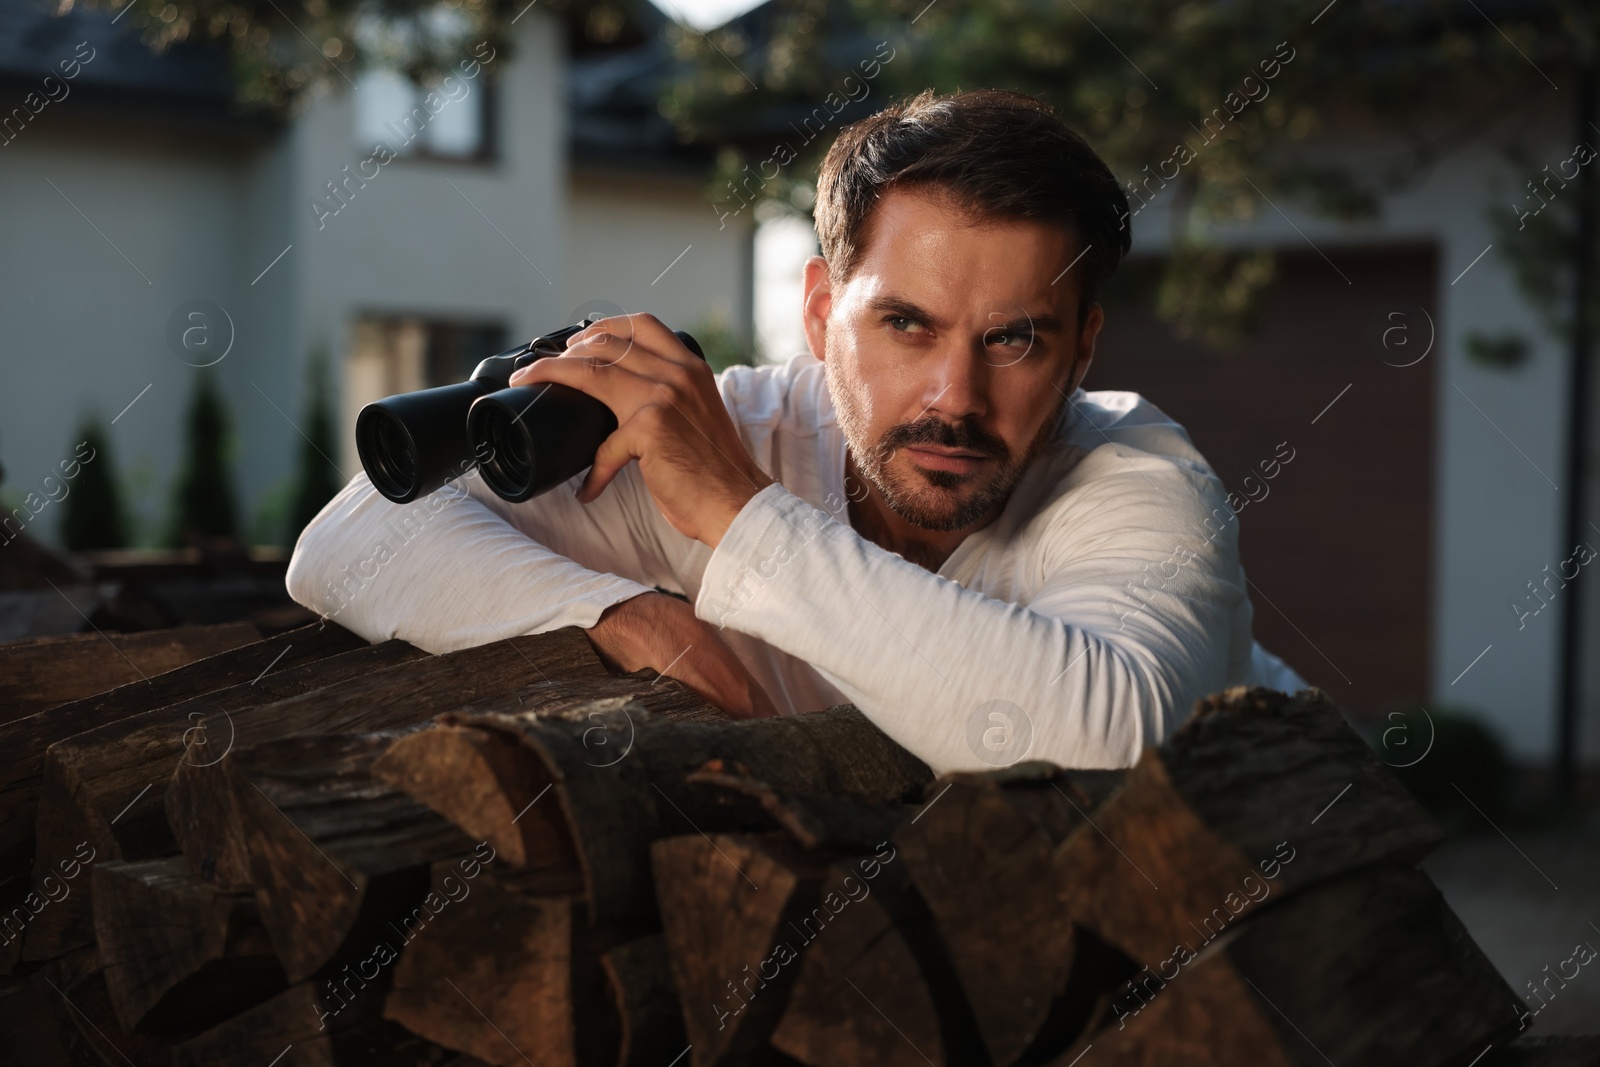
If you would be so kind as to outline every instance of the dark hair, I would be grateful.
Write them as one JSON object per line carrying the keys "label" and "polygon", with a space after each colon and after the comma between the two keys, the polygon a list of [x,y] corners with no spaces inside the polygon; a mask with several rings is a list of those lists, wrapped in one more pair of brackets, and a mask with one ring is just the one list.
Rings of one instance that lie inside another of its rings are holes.
{"label": "dark hair", "polygon": [[1061,225],[1087,246],[1079,304],[1080,324],[1131,245],[1128,201],[1113,173],[1082,137],[1064,124],[1045,103],[1022,93],[990,89],[938,96],[928,89],[845,128],[830,148],[820,168],[814,216],[822,251],[835,284],[843,284],[857,268],[877,198],[891,187],[940,189],[960,207],[979,216],[1034,220]]}

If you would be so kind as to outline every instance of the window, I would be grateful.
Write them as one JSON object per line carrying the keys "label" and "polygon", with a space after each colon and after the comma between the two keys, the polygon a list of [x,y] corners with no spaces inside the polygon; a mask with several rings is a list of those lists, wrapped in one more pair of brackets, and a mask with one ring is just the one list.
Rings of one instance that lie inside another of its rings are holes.
{"label": "window", "polygon": [[490,322],[430,320],[407,316],[376,316],[357,319],[352,332],[351,347],[344,365],[341,417],[342,468],[351,471],[360,465],[354,449],[354,427],[357,414],[363,405],[397,393],[463,382],[482,359],[508,349],[506,326]]}
{"label": "window", "polygon": [[356,148],[369,153],[376,144],[384,144],[400,158],[480,162],[492,159],[492,86],[484,73],[470,80],[454,73],[432,86],[419,85],[395,70],[373,69],[360,75],[354,96]]}

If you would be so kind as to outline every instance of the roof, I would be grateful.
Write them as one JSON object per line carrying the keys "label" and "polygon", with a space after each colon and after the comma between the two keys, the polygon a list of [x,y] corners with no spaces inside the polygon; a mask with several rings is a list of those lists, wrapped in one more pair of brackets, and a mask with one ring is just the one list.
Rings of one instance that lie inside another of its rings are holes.
{"label": "roof", "polygon": [[0,103],[7,112],[26,92],[40,91],[46,76],[63,77],[62,62],[77,59],[81,64],[66,99],[75,99],[97,111],[156,110],[173,121],[224,120],[243,129],[259,128],[259,122],[235,118],[229,55],[221,46],[196,43],[176,44],[160,55],[150,50],[129,25],[116,26],[117,14],[77,5],[59,16],[42,0],[0,0],[0,93]]}
{"label": "roof", "polygon": [[[234,106],[230,55],[225,47],[211,42],[183,42],[158,54],[142,43],[131,24],[116,25],[118,14],[79,4],[59,16],[45,0],[0,0],[0,112],[21,104],[25,93],[39,91],[46,76],[61,76],[60,62],[92,54],[72,81],[70,98],[76,110],[160,118],[186,125],[204,124],[217,132],[254,134],[270,127],[265,120],[248,116]],[[567,24],[569,131],[575,160],[623,168],[701,174],[710,164],[715,146],[681,144],[656,103],[677,65],[662,34],[669,21],[649,0],[621,0],[615,4],[576,3],[563,13]],[[606,19],[589,17],[599,8]]]}
{"label": "roof", "polygon": [[675,63],[659,31],[640,44],[625,50],[574,58],[568,67],[569,135],[574,161],[630,168],[646,167],[682,172],[699,172],[710,165],[715,148],[709,145],[680,143],[671,125],[656,105],[660,94],[673,75]]}

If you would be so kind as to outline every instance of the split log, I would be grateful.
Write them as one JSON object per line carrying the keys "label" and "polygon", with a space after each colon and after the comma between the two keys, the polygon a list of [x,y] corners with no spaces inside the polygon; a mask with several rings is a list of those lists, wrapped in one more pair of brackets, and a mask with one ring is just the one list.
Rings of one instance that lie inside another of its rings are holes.
{"label": "split log", "polygon": [[[865,804],[885,804],[915,797],[932,776],[927,767],[883,734],[853,707],[768,719],[710,722],[665,722],[634,702],[574,721],[486,712],[446,716],[446,724],[500,731],[529,746],[539,758],[558,804],[538,803],[522,817],[561,820],[579,853],[592,922],[597,925],[659,922],[648,853],[655,839],[685,834],[774,829],[773,819],[754,801],[729,805],[725,792],[692,783],[688,778],[715,759],[790,795],[836,795]],[[633,740],[622,758],[595,752],[596,731]]]}
{"label": "split log", "polygon": [[[37,850],[33,882],[38,888],[62,857],[87,848],[101,861],[157,859],[178,851],[162,802],[166,787],[189,742],[192,760],[214,761],[227,746],[241,742],[239,727],[260,719],[256,704],[295,696],[422,657],[421,651],[398,641],[363,648],[274,673],[263,678],[119,720],[54,744],[45,756],[36,824]],[[44,914],[31,926],[23,957],[32,960],[51,958],[92,939],[92,896],[88,887]]]}
{"label": "split log", "polygon": [[487,841],[502,861],[512,866],[576,871],[577,854],[564,825],[550,819],[522,818],[547,792],[551,783],[535,755],[525,746],[504,735],[469,727],[439,726],[397,740],[372,766],[373,777],[392,785],[454,822],[473,838]]}
{"label": "split log", "polygon": [[604,954],[621,944],[649,933],[638,924],[594,925],[587,921],[587,909],[580,895],[572,897],[572,956],[571,990],[574,1027],[574,1053],[577,1064],[606,1066],[618,1063],[623,1023],[617,1014],[617,1001],[602,963]]}
{"label": "split log", "polygon": [[[281,740],[230,754],[221,766],[231,780],[264,926],[291,983],[303,981],[331,960],[347,942],[362,955],[373,930],[404,922],[427,894],[432,863],[473,856],[474,843],[452,824],[398,790],[370,777],[371,762],[398,736],[392,732]],[[480,862],[493,858],[492,852],[476,854]]]}
{"label": "split log", "polygon": [[798,972],[794,943],[801,935],[792,924],[804,918],[821,899],[827,861],[800,847],[785,834],[745,834],[685,835],[657,840],[650,850],[665,939],[695,1067],[737,1062],[763,1047],[780,1017]]}
{"label": "split log", "polygon": [[[801,954],[796,979],[770,1042],[775,1049],[813,1067],[911,1067],[985,1063],[985,1052],[973,1014],[962,997],[959,980],[941,949],[931,916],[912,890],[892,847],[854,865],[837,865],[825,876],[823,896],[793,928]],[[875,880],[866,881],[869,868],[860,864],[880,864]]]}
{"label": "split log", "polygon": [[438,1044],[494,1064],[628,1064],[631,1057],[653,1063],[663,1046],[676,1043],[684,1032],[660,935],[640,937],[638,928],[589,926],[577,885],[557,896],[542,871],[508,869],[497,863],[483,871],[471,860],[434,866],[434,887],[423,909],[401,923],[405,938],[385,1016]]}
{"label": "split log", "polygon": [[[502,732],[442,724],[433,730],[398,741],[373,767],[373,775],[398,787],[463,828],[470,836],[490,842],[501,861],[516,867],[574,868],[577,859],[564,824],[547,819],[520,819],[545,793],[551,782],[535,753],[519,740]],[[625,708],[631,701],[672,722],[723,721],[727,718],[686,685],[648,670],[622,676],[561,676],[458,710],[456,716],[507,709],[513,699],[518,715],[558,718],[584,724],[583,742],[597,766],[625,758],[634,741],[631,719],[624,730],[601,713]]]}
{"label": "split log", "polygon": [[301,628],[203,659],[141,682],[130,684],[0,725],[0,750],[8,754],[0,770],[0,882],[16,877],[25,877],[33,857],[36,813],[45,751],[54,743],[95,728],[233,686],[247,685],[268,670],[285,671],[309,662],[366,647],[366,643],[343,628],[331,624]]}
{"label": "split log", "polygon": [[31,975],[34,986],[43,996],[58,1022],[58,1031],[74,1064],[101,1064],[112,1067],[167,1067],[171,1053],[172,1039],[165,1035],[130,1033],[121,1028],[113,1011],[95,948],[89,945],[47,963]]}
{"label": "split log", "polygon": [[615,1010],[621,1021],[620,1044],[616,1062],[619,1067],[657,1067],[663,1056],[680,1047],[687,1052],[689,1047],[682,1011],[671,973],[671,957],[664,935],[656,934],[620,945],[603,954],[602,963],[614,1001]]}
{"label": "split log", "polygon": [[573,897],[529,897],[503,886],[475,860],[434,865],[428,905],[396,940],[399,957],[383,1016],[446,1048],[461,1050],[498,1067],[519,1067],[529,1061],[545,1067],[576,1067],[572,995]]}
{"label": "split log", "polygon": [[724,759],[713,759],[684,778],[685,783],[723,793],[730,802],[740,799],[755,801],[776,826],[787,832],[795,842],[809,849],[826,849],[841,853],[868,852],[889,841],[899,826],[917,817],[920,807],[907,803],[871,804],[846,797],[785,793],[749,774],[746,768],[730,766]]}
{"label": "split log", "polygon": [[71,1058],[58,1030],[55,1016],[46,997],[27,979],[16,978],[0,982],[0,1064],[25,1064],[31,1067],[73,1067]]}
{"label": "split log", "polygon": [[1337,880],[1265,909],[1210,939],[1191,931],[1117,993],[1110,1026],[1058,1056],[1053,1067],[1068,1067],[1092,1045],[1095,1064],[1162,1065],[1178,1062],[1203,1067],[1249,1063],[1272,1067],[1315,1067],[1329,1062],[1401,1067],[1461,1064],[1518,1032],[1517,997],[1476,945],[1425,874],[1415,870],[1388,869]]}
{"label": "split log", "polygon": [[93,633],[43,637],[0,644],[0,723],[5,723],[134,682],[147,681],[171,670],[260,640],[261,634],[248,621],[211,626],[191,626],[135,633]]}
{"label": "split log", "polygon": [[1203,701],[1169,743],[1147,750],[1123,783],[1059,849],[1056,884],[1062,887],[1061,907],[1077,922],[1146,965],[1162,959],[1176,941],[1193,933],[1191,925],[1225,903],[1281,896],[1372,865],[1413,863],[1442,840],[1436,824],[1316,689],[1291,697],[1273,691],[1240,687]]}
{"label": "split log", "polygon": [[1502,1048],[1496,1049],[1483,1059],[1481,1067],[1600,1067],[1600,1035],[1574,1037],[1568,1036],[1522,1037]]}
{"label": "split log", "polygon": [[470,1061],[464,1061],[378,1016],[382,1003],[380,997],[363,998],[335,1016],[330,1015],[312,982],[294,985],[281,994],[173,1047],[170,1062],[173,1067],[316,1067],[469,1067]]}
{"label": "split log", "polygon": [[956,776],[929,789],[930,799],[918,814],[898,828],[893,845],[928,909],[959,979],[992,1063],[1003,1066],[1016,1062],[1034,1042],[1066,986],[1074,963],[1073,924],[1060,905],[1054,854],[1057,846],[1082,824],[1091,799],[1059,771],[1037,767],[990,774]]}
{"label": "split log", "polygon": [[[420,722],[440,712],[497,694],[514,700],[518,691],[544,684],[538,679],[603,684],[610,679],[581,628],[568,628],[475,647],[351,679],[307,697],[259,707],[232,719],[236,745],[245,746],[292,736],[384,729]],[[224,888],[250,885],[250,867],[239,843],[239,827],[230,789],[222,788],[208,765],[216,760],[191,755],[179,760],[166,800],[167,821],[184,853],[198,872]],[[464,788],[459,781],[446,788]]]}
{"label": "split log", "polygon": [[253,894],[221,892],[195,875],[181,856],[142,863],[104,863],[94,867],[94,919],[107,993],[122,1029],[162,1031],[210,1025],[269,998],[287,987],[283,969],[274,955]]}
{"label": "split log", "polygon": [[9,975],[15,973],[20,962],[26,928],[36,913],[42,900],[34,891],[30,882],[18,879],[0,887],[0,975]]}

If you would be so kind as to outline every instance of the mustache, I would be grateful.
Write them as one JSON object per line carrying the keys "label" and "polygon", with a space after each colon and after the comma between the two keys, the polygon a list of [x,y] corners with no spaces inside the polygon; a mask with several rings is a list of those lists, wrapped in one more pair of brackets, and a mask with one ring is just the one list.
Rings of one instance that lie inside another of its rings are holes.
{"label": "mustache", "polygon": [[1009,449],[1002,439],[967,421],[951,424],[932,416],[909,423],[896,425],[885,432],[879,443],[879,456],[885,460],[895,451],[909,445],[930,445],[967,450],[1005,462],[1009,459]]}

